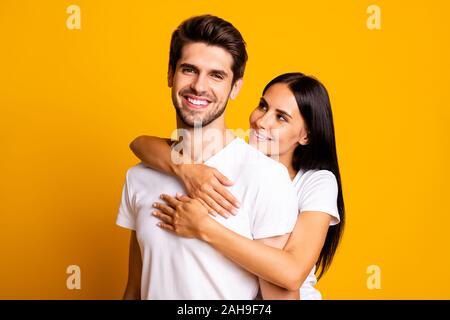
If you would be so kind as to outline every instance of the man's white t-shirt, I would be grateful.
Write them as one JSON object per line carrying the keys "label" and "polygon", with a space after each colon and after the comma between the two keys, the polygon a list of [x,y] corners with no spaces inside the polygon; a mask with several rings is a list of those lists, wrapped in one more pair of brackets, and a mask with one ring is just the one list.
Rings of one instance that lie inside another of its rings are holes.
{"label": "man's white t-shirt", "polygon": [[[206,243],[199,240],[180,237],[161,229],[156,225],[159,220],[150,214],[154,211],[152,204],[160,200],[159,196],[163,193],[174,196],[178,192],[186,194],[184,187],[176,178],[138,164],[128,170],[122,194],[122,198],[116,223],[120,226],[136,231],[142,258],[141,299],[254,299],[258,293],[259,285],[258,278],[230,260]],[[250,239],[259,239],[282,235],[291,232],[295,224],[298,213],[297,196],[285,166],[271,159],[249,145],[242,138],[236,138],[206,161],[206,165],[216,168],[235,183],[228,189],[241,203],[238,214],[227,219],[218,216],[214,218],[221,224],[237,233]]]}
{"label": "man's white t-shirt", "polygon": [[[332,172],[327,170],[308,170],[306,171],[300,170],[294,178],[293,183],[297,192],[299,213],[310,211],[317,211],[329,214],[333,218],[330,222],[330,226],[337,225],[340,221],[339,212],[337,206],[338,187],[336,178]],[[300,300],[319,300],[322,298],[320,293],[315,287],[317,280],[315,273],[315,265],[300,288]]]}

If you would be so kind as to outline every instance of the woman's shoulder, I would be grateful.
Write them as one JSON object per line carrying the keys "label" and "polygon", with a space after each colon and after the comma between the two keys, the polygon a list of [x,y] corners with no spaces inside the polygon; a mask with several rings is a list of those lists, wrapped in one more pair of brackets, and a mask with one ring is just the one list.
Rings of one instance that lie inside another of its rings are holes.
{"label": "woman's shoulder", "polygon": [[307,185],[319,183],[322,184],[329,184],[338,186],[337,185],[337,181],[336,177],[333,172],[329,170],[325,170],[321,169],[323,170],[307,170],[305,171],[301,170],[299,171],[298,182],[300,185]]}
{"label": "woman's shoulder", "polygon": [[309,170],[304,172],[296,184],[296,188],[298,193],[299,207],[299,212],[310,211],[318,211],[327,213],[333,217],[329,225],[334,225],[340,222],[338,207],[337,208],[338,184],[335,176],[330,170]]}

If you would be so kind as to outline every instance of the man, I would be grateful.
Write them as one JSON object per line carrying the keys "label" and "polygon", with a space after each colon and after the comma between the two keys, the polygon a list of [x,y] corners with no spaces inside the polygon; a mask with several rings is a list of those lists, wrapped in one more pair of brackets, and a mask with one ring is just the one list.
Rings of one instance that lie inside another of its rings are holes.
{"label": "man", "polygon": [[[286,169],[283,165],[267,157],[238,138],[229,135],[225,125],[225,109],[229,98],[235,99],[241,87],[247,56],[244,41],[240,33],[229,23],[217,17],[206,15],[191,18],[182,23],[172,35],[169,61],[168,84],[172,91],[172,99],[177,115],[177,127],[188,133],[183,135],[183,153],[189,155],[193,161],[203,160],[210,166],[217,168],[235,183],[229,190],[242,202],[237,214],[228,218],[219,217],[215,219],[237,233],[273,246],[283,247],[294,226],[297,216],[297,198]],[[124,299],[255,299],[260,285],[264,296],[283,298],[288,292],[257,278],[220,254],[207,244],[195,239],[179,238],[157,227],[158,220],[152,216],[152,205],[163,193],[173,195],[185,189],[175,178],[151,169],[140,164],[128,170],[117,221],[118,225],[132,230],[130,244],[129,276]],[[207,134],[213,130],[220,138],[211,143]]]}

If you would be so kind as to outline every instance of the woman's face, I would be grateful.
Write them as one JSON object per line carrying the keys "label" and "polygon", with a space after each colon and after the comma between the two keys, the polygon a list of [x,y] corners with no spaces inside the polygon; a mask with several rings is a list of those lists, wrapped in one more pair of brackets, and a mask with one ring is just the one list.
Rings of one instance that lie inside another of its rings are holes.
{"label": "woman's face", "polygon": [[308,143],[307,136],[307,129],[301,115],[294,95],[289,88],[287,84],[282,83],[278,83],[273,85],[267,90],[254,111],[250,114],[250,125],[251,129],[250,140],[250,144],[267,155],[276,158],[280,161],[284,158],[288,157],[287,162],[292,161],[292,155],[296,147],[300,144],[304,145]]}

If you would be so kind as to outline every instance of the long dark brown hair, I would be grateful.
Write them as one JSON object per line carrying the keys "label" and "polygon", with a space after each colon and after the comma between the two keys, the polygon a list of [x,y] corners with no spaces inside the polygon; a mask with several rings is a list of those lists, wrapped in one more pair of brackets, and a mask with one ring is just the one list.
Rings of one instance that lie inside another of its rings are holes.
{"label": "long dark brown hair", "polygon": [[345,212],[341,181],[337,155],[333,119],[330,101],[328,93],[323,84],[315,78],[299,73],[286,73],[275,78],[267,84],[263,91],[263,95],[272,85],[279,83],[287,84],[291,91],[294,95],[301,114],[306,124],[308,132],[308,145],[298,145],[294,152],[293,161],[293,166],[295,170],[328,170],[333,173],[337,181],[338,187],[337,206],[340,217],[340,223],[329,227],[325,241],[316,264],[319,280],[329,268],[342,237],[345,221]]}

